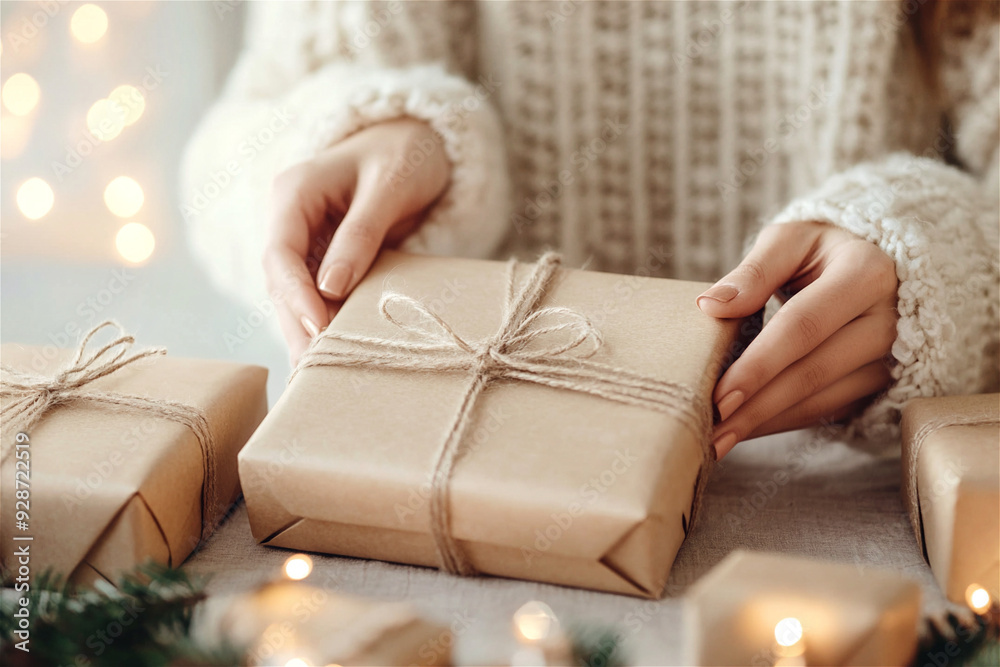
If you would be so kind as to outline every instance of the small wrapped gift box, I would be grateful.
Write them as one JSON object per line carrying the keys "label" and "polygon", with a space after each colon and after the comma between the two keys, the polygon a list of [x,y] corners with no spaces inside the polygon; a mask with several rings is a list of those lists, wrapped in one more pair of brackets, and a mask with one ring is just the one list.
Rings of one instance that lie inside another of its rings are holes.
{"label": "small wrapped gift box", "polygon": [[6,344],[0,348],[3,362],[2,488],[2,565],[11,576],[28,570],[32,577],[49,568],[84,585],[101,578],[115,582],[119,574],[148,559],[177,567],[208,534],[239,495],[236,454],[266,413],[266,369],[252,365],[165,357],[161,348],[132,353],[133,340],[119,331],[119,338],[101,349],[85,342],[79,351]]}
{"label": "small wrapped gift box", "polygon": [[995,600],[1000,599],[1000,394],[914,399],[904,409],[902,422],[904,475],[903,492],[913,528],[938,582],[950,600],[982,610],[968,598],[981,587]]}
{"label": "small wrapped gift box", "polygon": [[477,572],[645,596],[658,596],[689,525],[709,460],[710,395],[720,371],[738,350],[741,321],[721,321],[703,315],[694,304],[702,284],[561,269],[551,255],[532,265],[425,257],[386,251],[305,356],[282,397],[240,455],[239,467],[254,537],[266,545],[430,566],[464,574]]}
{"label": "small wrapped gift box", "polygon": [[449,628],[424,619],[407,603],[379,601],[343,595],[330,590],[292,582],[276,582],[247,593],[209,597],[196,611],[192,624],[194,636],[206,645],[225,644],[246,649],[246,665],[349,665],[354,666],[417,665],[438,666],[451,665],[454,636]]}
{"label": "small wrapped gift box", "polygon": [[915,653],[921,595],[919,585],[895,573],[775,554],[734,551],[687,591],[684,604],[686,665],[776,665],[907,665]]}

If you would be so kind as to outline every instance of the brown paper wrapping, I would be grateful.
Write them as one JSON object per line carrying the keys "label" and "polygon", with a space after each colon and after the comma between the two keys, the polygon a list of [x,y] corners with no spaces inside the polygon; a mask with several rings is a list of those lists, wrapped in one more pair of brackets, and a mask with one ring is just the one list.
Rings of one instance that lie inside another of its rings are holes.
{"label": "brown paper wrapping", "polygon": [[[196,640],[208,645],[227,643],[232,646],[247,647],[247,665],[277,665],[298,658],[312,665],[336,664],[357,666],[414,665],[439,666],[451,664],[454,636],[451,629],[422,618],[408,603],[379,601],[343,595],[329,590],[292,582],[277,582],[248,593],[211,597],[197,608],[192,624]],[[459,622],[456,628],[459,632],[467,626]]]}
{"label": "brown paper wrapping", "polygon": [[[0,504],[3,567],[16,570],[17,562],[11,558],[16,548],[29,543],[31,572],[37,574],[49,567],[79,583],[89,583],[101,578],[115,582],[119,574],[149,559],[176,567],[197,547],[202,530],[201,488],[203,475],[201,448],[193,432],[182,424],[140,412],[120,412],[82,401],[49,410],[30,431],[30,529],[22,532],[15,527],[15,457],[11,454],[3,464]],[[224,511],[240,495],[235,456],[266,413],[266,368],[225,362],[164,357],[142,360],[91,383],[85,390],[132,394],[183,402],[203,411],[216,440],[219,510]],[[73,356],[73,351],[7,344],[0,347],[3,363],[13,369],[52,376]],[[1,431],[4,450],[14,445],[15,432]],[[31,542],[14,542],[14,535],[34,537]]]}
{"label": "brown paper wrapping", "polygon": [[[662,413],[580,393],[513,381],[496,381],[481,396],[451,482],[452,533],[479,572],[643,596],[659,596],[685,532],[703,459],[703,435]],[[434,453],[455,415],[469,378],[467,374],[337,367],[302,369],[240,455],[240,470],[254,538],[267,545],[430,566],[438,565],[429,523],[429,479]],[[692,386],[707,404],[721,367],[734,351],[741,322],[716,320],[702,314],[694,303],[704,284],[563,270],[541,304],[571,307],[592,319],[605,337],[605,346],[591,359]],[[331,325],[339,331],[389,338],[402,335],[381,318],[376,305],[385,288],[422,300],[467,340],[481,340],[496,331],[501,318],[505,273],[504,263],[423,257],[387,252],[349,298]],[[524,277],[531,269],[523,265],[517,275]]]}
{"label": "brown paper wrapping", "polygon": [[775,640],[775,628],[782,619],[792,617],[801,621],[804,664],[836,666],[849,665],[907,665],[915,653],[921,594],[918,584],[895,573],[783,555],[735,551],[690,588],[685,597],[685,642],[688,665],[772,665],[781,654]]}
{"label": "brown paper wrapping", "polygon": [[968,587],[975,584],[988,590],[994,600],[1000,598],[1000,394],[914,399],[905,408],[902,419],[904,472],[903,491],[913,527],[938,582],[950,600],[965,604]]}

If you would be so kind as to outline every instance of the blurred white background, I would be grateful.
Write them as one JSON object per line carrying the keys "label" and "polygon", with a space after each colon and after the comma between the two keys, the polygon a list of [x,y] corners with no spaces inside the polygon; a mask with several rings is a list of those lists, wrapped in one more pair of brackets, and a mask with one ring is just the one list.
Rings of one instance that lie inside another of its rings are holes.
{"label": "blurred white background", "polygon": [[215,292],[186,249],[177,192],[179,161],[187,138],[221,86],[239,48],[244,16],[242,2],[231,0],[192,2],[0,2],[0,77],[2,100],[0,127],[0,341],[62,346],[74,345],[79,333],[107,318],[117,319],[144,344],[166,345],[172,355],[238,359],[271,367],[270,400],[277,398],[289,369],[284,346],[246,309]]}

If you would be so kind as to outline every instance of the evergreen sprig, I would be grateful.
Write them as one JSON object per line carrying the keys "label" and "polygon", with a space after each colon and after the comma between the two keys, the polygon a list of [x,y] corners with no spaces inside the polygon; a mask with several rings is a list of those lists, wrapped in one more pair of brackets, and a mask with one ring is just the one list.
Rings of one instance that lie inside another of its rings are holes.
{"label": "evergreen sprig", "polygon": [[[238,664],[240,653],[226,649],[203,650],[190,639],[190,626],[195,604],[204,599],[203,584],[190,578],[184,571],[150,563],[140,566],[134,571],[123,576],[116,587],[103,582],[92,588],[77,587],[49,572],[40,574],[26,593],[6,593],[0,604],[0,659],[4,664],[19,665],[49,664],[82,666],[99,665],[130,665],[158,667],[174,664]],[[24,605],[28,609],[29,653],[16,647],[21,638],[16,634],[21,619],[14,614]],[[27,598],[27,606],[20,602],[21,596]]]}
{"label": "evergreen sprig", "polygon": [[612,629],[603,626],[577,625],[570,628],[569,635],[573,657],[573,663],[578,667],[621,667],[624,663],[621,653],[621,639],[619,634]]}
{"label": "evergreen sprig", "polygon": [[977,616],[974,624],[971,628],[953,614],[949,614],[946,620],[951,632],[945,633],[932,629],[931,635],[920,648],[912,664],[913,667],[937,666],[942,667],[1000,667],[1000,630],[997,626],[996,616],[999,612],[995,607],[984,616]]}

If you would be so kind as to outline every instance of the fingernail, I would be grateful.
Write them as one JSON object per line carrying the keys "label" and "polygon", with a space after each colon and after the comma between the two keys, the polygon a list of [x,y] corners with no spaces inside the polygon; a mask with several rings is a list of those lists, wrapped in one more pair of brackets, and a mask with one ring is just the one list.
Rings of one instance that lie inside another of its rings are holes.
{"label": "fingernail", "polygon": [[311,338],[314,338],[319,335],[320,331],[318,326],[309,318],[306,316],[301,316],[300,322]]}
{"label": "fingernail", "polygon": [[720,303],[727,303],[736,297],[739,293],[739,289],[732,285],[724,284],[714,286],[707,290],[697,298],[697,302],[704,298],[711,299]]}
{"label": "fingernail", "polygon": [[332,264],[326,271],[319,284],[319,290],[332,299],[340,299],[345,295],[353,274],[352,270],[346,263],[338,261]]}
{"label": "fingernail", "polygon": [[720,422],[727,419],[741,406],[744,401],[744,393],[739,390],[734,390],[727,394],[718,402],[717,407]]}
{"label": "fingernail", "polygon": [[726,432],[715,439],[712,444],[713,452],[717,461],[723,456],[725,456],[737,443],[737,437],[735,433],[731,432]]}

